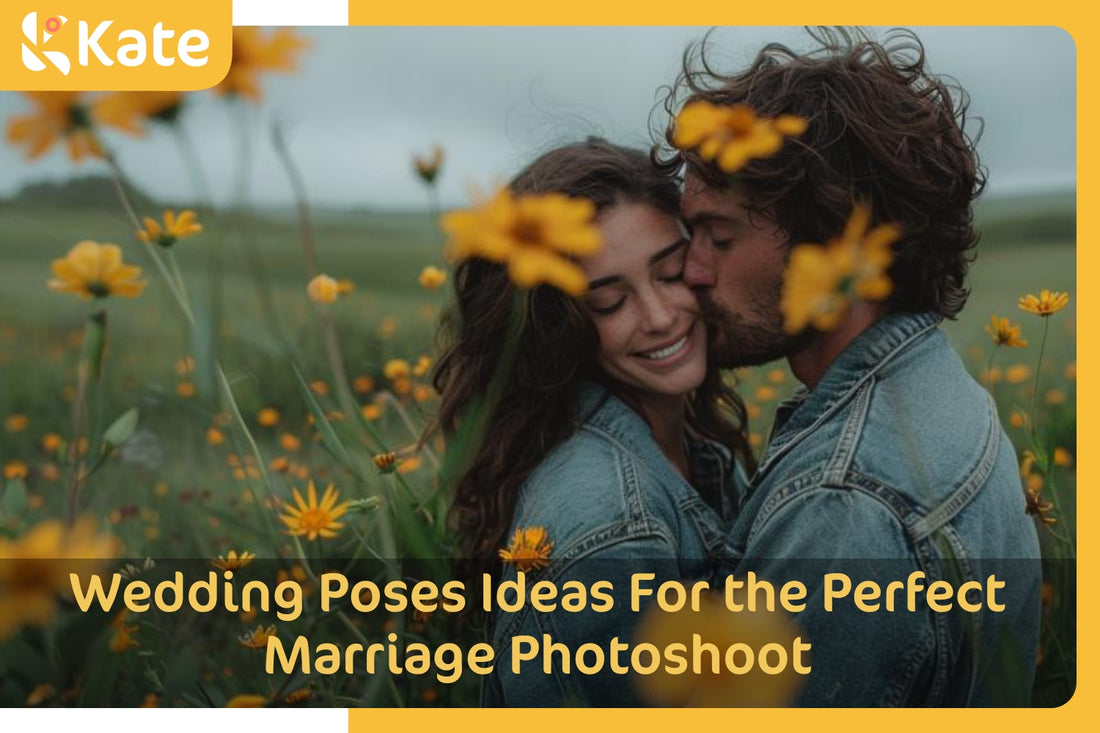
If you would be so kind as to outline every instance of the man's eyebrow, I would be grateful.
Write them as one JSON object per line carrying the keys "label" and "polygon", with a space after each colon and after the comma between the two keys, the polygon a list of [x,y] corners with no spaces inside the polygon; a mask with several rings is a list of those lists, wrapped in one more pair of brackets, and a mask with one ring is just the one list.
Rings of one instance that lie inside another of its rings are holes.
{"label": "man's eyebrow", "polygon": [[716,212],[700,212],[698,214],[684,218],[687,224],[693,227],[714,222],[721,223],[735,223],[740,218],[735,215],[724,214]]}
{"label": "man's eyebrow", "polygon": [[[687,246],[690,242],[686,238],[682,238],[663,248],[649,258],[648,264],[653,265],[659,262]],[[623,279],[621,275],[613,275],[601,278],[589,282],[588,287],[589,291],[619,282]]]}

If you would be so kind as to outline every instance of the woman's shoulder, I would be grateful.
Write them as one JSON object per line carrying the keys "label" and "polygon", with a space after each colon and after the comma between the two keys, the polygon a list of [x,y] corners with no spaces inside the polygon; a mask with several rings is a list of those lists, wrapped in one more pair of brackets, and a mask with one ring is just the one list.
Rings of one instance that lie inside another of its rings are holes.
{"label": "woman's shoulder", "polygon": [[619,537],[652,534],[655,526],[665,526],[672,505],[661,497],[669,492],[634,450],[595,422],[585,420],[570,437],[554,448],[532,472],[521,487],[515,511],[514,527],[533,526],[547,527],[562,550],[568,543],[604,533]]}

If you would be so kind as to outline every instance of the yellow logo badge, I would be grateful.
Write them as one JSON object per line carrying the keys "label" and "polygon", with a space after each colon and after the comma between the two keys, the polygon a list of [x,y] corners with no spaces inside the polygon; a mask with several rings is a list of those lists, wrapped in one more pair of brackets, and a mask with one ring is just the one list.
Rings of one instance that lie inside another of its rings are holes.
{"label": "yellow logo badge", "polygon": [[30,7],[16,0],[0,8],[0,88],[11,90],[198,90],[215,86],[227,74],[232,56],[231,2],[227,0],[198,0],[184,4],[143,3],[132,0],[47,0],[49,7]]}

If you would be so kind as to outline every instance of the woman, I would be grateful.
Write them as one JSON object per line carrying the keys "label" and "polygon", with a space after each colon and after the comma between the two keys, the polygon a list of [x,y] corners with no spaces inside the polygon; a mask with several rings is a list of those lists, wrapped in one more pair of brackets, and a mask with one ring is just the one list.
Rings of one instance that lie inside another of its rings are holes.
{"label": "woman", "polygon": [[[462,433],[463,419],[477,421],[484,394],[494,390],[499,397],[476,451],[457,472],[452,516],[460,537],[458,569],[469,588],[517,578],[516,565],[526,566],[531,581],[612,582],[614,602],[611,611],[499,612],[493,622],[496,674],[487,686],[486,703],[512,705],[637,704],[629,683],[609,670],[592,676],[542,671],[541,659],[511,674],[512,637],[547,634],[573,648],[590,641],[608,648],[614,636],[628,642],[633,615],[627,595],[632,572],[653,572],[658,578],[705,577],[736,507],[738,486],[744,482],[732,456],[751,466],[742,402],[706,364],[706,330],[692,293],[681,280],[688,239],[678,219],[678,191],[672,182],[656,173],[645,153],[591,139],[545,153],[509,183],[514,196],[555,193],[593,201],[604,248],[578,261],[589,283],[585,296],[576,299],[546,285],[525,292],[523,323],[515,324],[516,290],[503,266],[480,259],[464,260],[455,271],[456,303],[443,321],[446,349],[434,377],[442,398],[439,424],[454,442]],[[502,563],[500,552],[512,539],[536,542],[539,546],[511,549],[534,557],[534,562]],[[508,349],[508,338],[518,339],[518,349]],[[514,357],[510,370],[497,365]],[[524,527],[545,530],[518,534]]]}

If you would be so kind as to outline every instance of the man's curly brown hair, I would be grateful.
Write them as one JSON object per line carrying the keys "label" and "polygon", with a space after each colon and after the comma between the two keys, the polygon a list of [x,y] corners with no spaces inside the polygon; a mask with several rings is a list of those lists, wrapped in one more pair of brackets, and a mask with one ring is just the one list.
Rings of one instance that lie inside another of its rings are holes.
{"label": "man's curly brown hair", "polygon": [[[707,58],[708,39],[687,49],[679,77],[664,97],[663,107],[669,118],[662,143],[655,147],[654,159],[669,176],[692,176],[711,187],[724,189],[737,184],[749,195],[751,211],[774,220],[793,243],[824,242],[840,233],[857,200],[870,203],[875,222],[896,222],[903,230],[890,272],[895,286],[886,306],[895,311],[933,311],[954,319],[969,296],[964,282],[978,238],[973,222],[972,202],[983,190],[986,178],[975,148],[981,125],[973,137],[966,132],[969,97],[953,79],[933,75],[927,70],[924,49],[915,33],[893,30],[881,44],[862,32],[842,29],[810,31],[819,48],[800,54],[781,44],[767,44],[746,70],[728,76],[713,69]],[[751,161],[732,177],[691,150],[679,151],[672,144],[675,114],[684,104],[700,100],[722,105],[745,103],[764,118],[791,113],[809,120],[807,131],[787,140],[777,155]]]}

